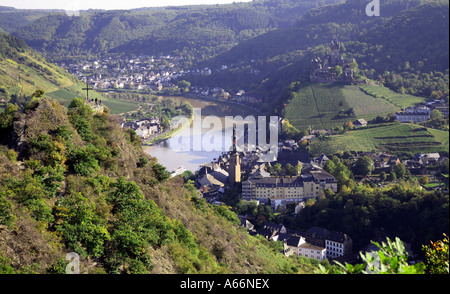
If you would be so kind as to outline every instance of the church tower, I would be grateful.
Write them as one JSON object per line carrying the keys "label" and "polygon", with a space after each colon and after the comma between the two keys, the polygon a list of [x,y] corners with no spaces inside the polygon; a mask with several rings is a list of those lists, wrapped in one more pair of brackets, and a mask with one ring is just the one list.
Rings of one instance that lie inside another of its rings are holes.
{"label": "church tower", "polygon": [[241,182],[241,168],[240,163],[241,165],[239,154],[237,151],[237,140],[236,129],[236,125],[234,125],[233,128],[233,149],[231,155],[230,161],[229,176],[229,183],[232,184],[239,182]]}

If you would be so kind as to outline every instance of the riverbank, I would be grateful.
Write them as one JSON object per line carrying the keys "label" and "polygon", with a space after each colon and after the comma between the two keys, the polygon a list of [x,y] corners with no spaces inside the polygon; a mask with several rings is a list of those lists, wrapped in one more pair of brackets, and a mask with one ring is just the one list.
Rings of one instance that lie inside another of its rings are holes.
{"label": "riverbank", "polygon": [[144,141],[145,142],[141,145],[144,147],[150,147],[157,144],[169,139],[185,129],[185,128],[190,126],[192,122],[195,117],[195,113],[193,113],[192,117],[185,121],[181,126],[176,129],[170,130],[161,134],[158,134],[155,138],[151,138]]}
{"label": "riverbank", "polygon": [[[185,95],[181,96],[162,96],[160,97],[179,98],[184,99],[184,98],[213,103],[231,106],[237,106],[243,109],[247,109],[253,112],[261,114],[263,113],[261,111],[246,104],[242,104],[235,101],[230,101],[220,100],[208,97],[198,96],[200,95],[190,94],[186,93]],[[195,117],[195,113],[193,113],[193,116],[183,123],[179,128],[165,132],[161,134],[157,134],[154,138],[147,139],[143,144],[143,147],[150,147],[160,143],[171,138],[177,134],[182,131],[188,126],[190,126]]]}

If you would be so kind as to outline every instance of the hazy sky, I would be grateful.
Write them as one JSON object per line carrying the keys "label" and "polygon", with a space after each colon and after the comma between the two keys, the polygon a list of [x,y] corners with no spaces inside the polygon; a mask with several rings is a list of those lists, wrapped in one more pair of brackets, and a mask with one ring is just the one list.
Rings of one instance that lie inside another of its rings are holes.
{"label": "hazy sky", "polygon": [[199,4],[226,4],[236,2],[249,2],[252,0],[175,0],[0,0],[0,6],[9,6],[21,9],[54,9],[77,10],[84,10],[92,8],[95,9],[128,9],[146,7],[175,6]]}

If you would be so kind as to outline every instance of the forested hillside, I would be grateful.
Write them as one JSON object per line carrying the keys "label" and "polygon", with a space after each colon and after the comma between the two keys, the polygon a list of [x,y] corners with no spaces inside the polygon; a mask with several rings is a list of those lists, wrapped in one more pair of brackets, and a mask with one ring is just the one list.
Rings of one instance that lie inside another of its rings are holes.
{"label": "forested hillside", "polygon": [[27,25],[40,18],[49,14],[57,12],[57,10],[33,10],[17,9],[10,7],[0,6],[0,31],[2,30],[8,33],[12,33],[16,31],[20,28]]}
{"label": "forested hillside", "polygon": [[341,0],[326,0],[318,1],[304,0],[300,1],[286,0],[281,1],[267,0],[249,2],[230,5],[170,7],[164,8],[147,8],[125,11],[82,11],[80,17],[69,16],[62,12],[43,17],[15,32],[16,36],[26,41],[30,46],[43,52],[53,60],[66,59],[71,56],[80,58],[89,54],[96,54],[108,52],[158,54],[183,53],[188,60],[209,58],[228,49],[242,41],[273,29],[290,26],[310,9],[326,4],[339,2]]}

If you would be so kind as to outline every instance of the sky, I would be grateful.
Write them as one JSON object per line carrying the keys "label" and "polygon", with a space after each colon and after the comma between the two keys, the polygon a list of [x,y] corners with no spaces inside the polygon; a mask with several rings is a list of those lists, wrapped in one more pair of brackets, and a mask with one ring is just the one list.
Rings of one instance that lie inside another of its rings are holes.
{"label": "sky", "polygon": [[0,0],[0,6],[8,6],[20,9],[53,9],[76,10],[99,9],[129,9],[145,7],[177,6],[203,4],[227,4],[235,2],[251,2],[251,0]]}

